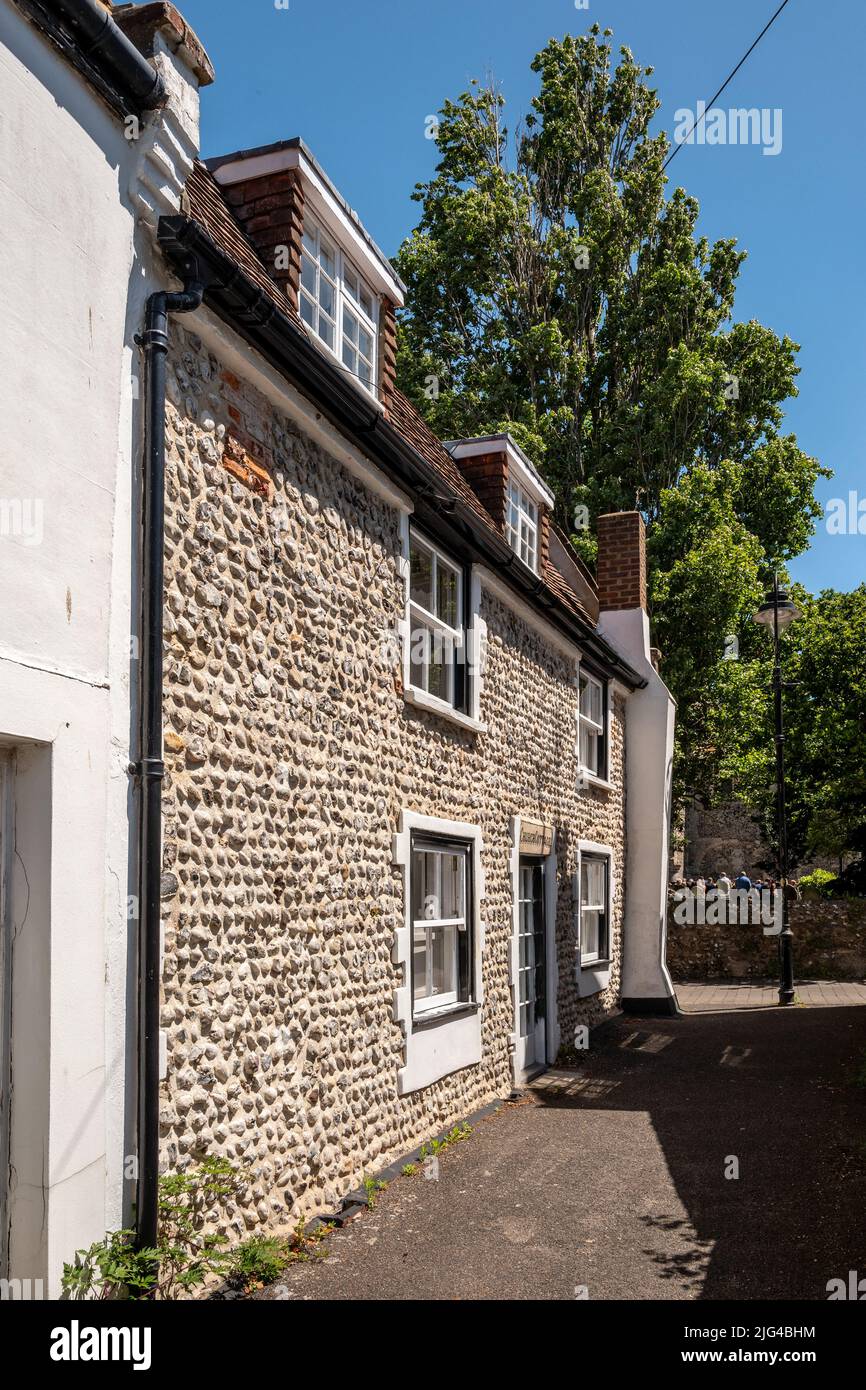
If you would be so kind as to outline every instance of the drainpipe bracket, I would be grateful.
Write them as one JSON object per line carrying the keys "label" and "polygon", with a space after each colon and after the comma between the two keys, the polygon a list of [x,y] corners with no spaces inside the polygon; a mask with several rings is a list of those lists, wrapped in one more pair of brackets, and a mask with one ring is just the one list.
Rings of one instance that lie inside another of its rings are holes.
{"label": "drainpipe bracket", "polygon": [[162,759],[150,758],[144,758],[137,762],[129,762],[127,771],[134,777],[149,780],[161,780],[165,774],[165,764]]}

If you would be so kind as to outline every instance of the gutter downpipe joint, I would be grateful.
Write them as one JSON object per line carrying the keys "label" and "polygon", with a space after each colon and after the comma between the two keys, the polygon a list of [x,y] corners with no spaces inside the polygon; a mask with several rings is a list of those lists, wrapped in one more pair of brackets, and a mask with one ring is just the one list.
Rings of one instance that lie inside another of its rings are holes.
{"label": "gutter downpipe joint", "polygon": [[160,1051],[159,1040],[160,976],[161,972],[160,893],[162,856],[163,702],[163,623],[166,360],[169,344],[168,315],[193,312],[201,304],[204,292],[195,260],[189,264],[182,291],[159,291],[148,297],[145,330],[139,341],[145,356],[147,384],[145,462],[142,483],[140,669],[139,690],[140,710],[139,762],[134,767],[139,789],[138,860],[139,913],[138,1014],[138,1167],[136,1205],[136,1233],[139,1248],[156,1246],[158,1205]]}

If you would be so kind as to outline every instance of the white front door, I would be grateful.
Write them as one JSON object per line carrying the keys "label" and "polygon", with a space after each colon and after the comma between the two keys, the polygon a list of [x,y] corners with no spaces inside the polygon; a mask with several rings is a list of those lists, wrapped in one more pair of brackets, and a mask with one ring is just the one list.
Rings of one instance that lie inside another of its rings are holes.
{"label": "white front door", "polygon": [[544,865],[543,860],[520,856],[518,873],[518,910],[517,914],[518,958],[517,1000],[518,1004],[517,1054],[517,1075],[546,1066],[546,980],[547,976]]}

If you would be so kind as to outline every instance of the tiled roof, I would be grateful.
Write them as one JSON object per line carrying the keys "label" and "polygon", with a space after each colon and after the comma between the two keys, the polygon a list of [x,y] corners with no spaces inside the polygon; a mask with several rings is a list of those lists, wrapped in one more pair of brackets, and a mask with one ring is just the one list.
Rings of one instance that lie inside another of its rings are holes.
{"label": "tiled roof", "polygon": [[[306,333],[305,326],[291,303],[267,271],[256,250],[237,222],[219,184],[203,163],[196,162],[186,184],[187,213],[202,227],[221,250],[237,264],[246,274],[299,329]],[[450,454],[411,402],[400,391],[394,391],[389,404],[388,419],[407,444],[438,472],[446,490],[461,500],[492,533],[501,539],[501,534],[492,517],[465,479]],[[593,619],[569,583],[551,564],[547,563],[540,577],[553,598],[572,614],[594,627]]]}
{"label": "tiled roof", "polygon": [[463,476],[452,457],[411,402],[400,391],[394,391],[389,408],[389,418],[394,427],[413,448],[442,475],[443,480],[452,491],[473,510],[480,520],[496,531],[493,519]]}
{"label": "tiled roof", "polygon": [[198,222],[222,251],[231,258],[270,299],[278,309],[292,319],[299,328],[303,328],[302,321],[292,305],[265,267],[252,243],[241,228],[225,199],[221,187],[205,165],[196,161],[186,184],[187,214]]}

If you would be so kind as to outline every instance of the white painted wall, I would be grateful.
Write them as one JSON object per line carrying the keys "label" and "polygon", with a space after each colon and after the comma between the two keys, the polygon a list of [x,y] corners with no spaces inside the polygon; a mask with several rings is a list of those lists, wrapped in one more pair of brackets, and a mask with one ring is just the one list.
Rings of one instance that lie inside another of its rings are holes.
{"label": "white painted wall", "polygon": [[626,789],[626,853],[624,902],[622,999],[653,1002],[660,1012],[675,1010],[675,994],[665,960],[667,883],[671,804],[671,785],[675,707],[673,698],[651,662],[648,615],[640,608],[601,612],[599,629],[612,646],[648,682],[646,687],[631,693],[626,703],[625,769]]}
{"label": "white painted wall", "polygon": [[127,899],[135,893],[131,785],[126,769],[134,743],[132,705],[137,674],[129,640],[137,625],[138,596],[133,590],[141,429],[136,333],[141,329],[147,295],[172,280],[154,254],[152,230],[160,212],[175,211],[198,137],[198,94],[188,71],[163,48],[155,60],[169,83],[173,104],[136,143],[126,140],[122,121],[7,0],[0,0],[0,179],[5,253],[0,279],[4,317],[0,348],[5,417],[0,450],[0,741],[18,745],[17,823],[19,838],[13,910],[17,932],[13,964],[14,1068],[12,1139],[16,1185],[11,1200],[10,1276],[47,1278],[49,1296],[57,1296],[62,1261],[128,1218],[132,1183],[123,1181],[124,1156],[133,1153],[135,922],[127,917]]}

